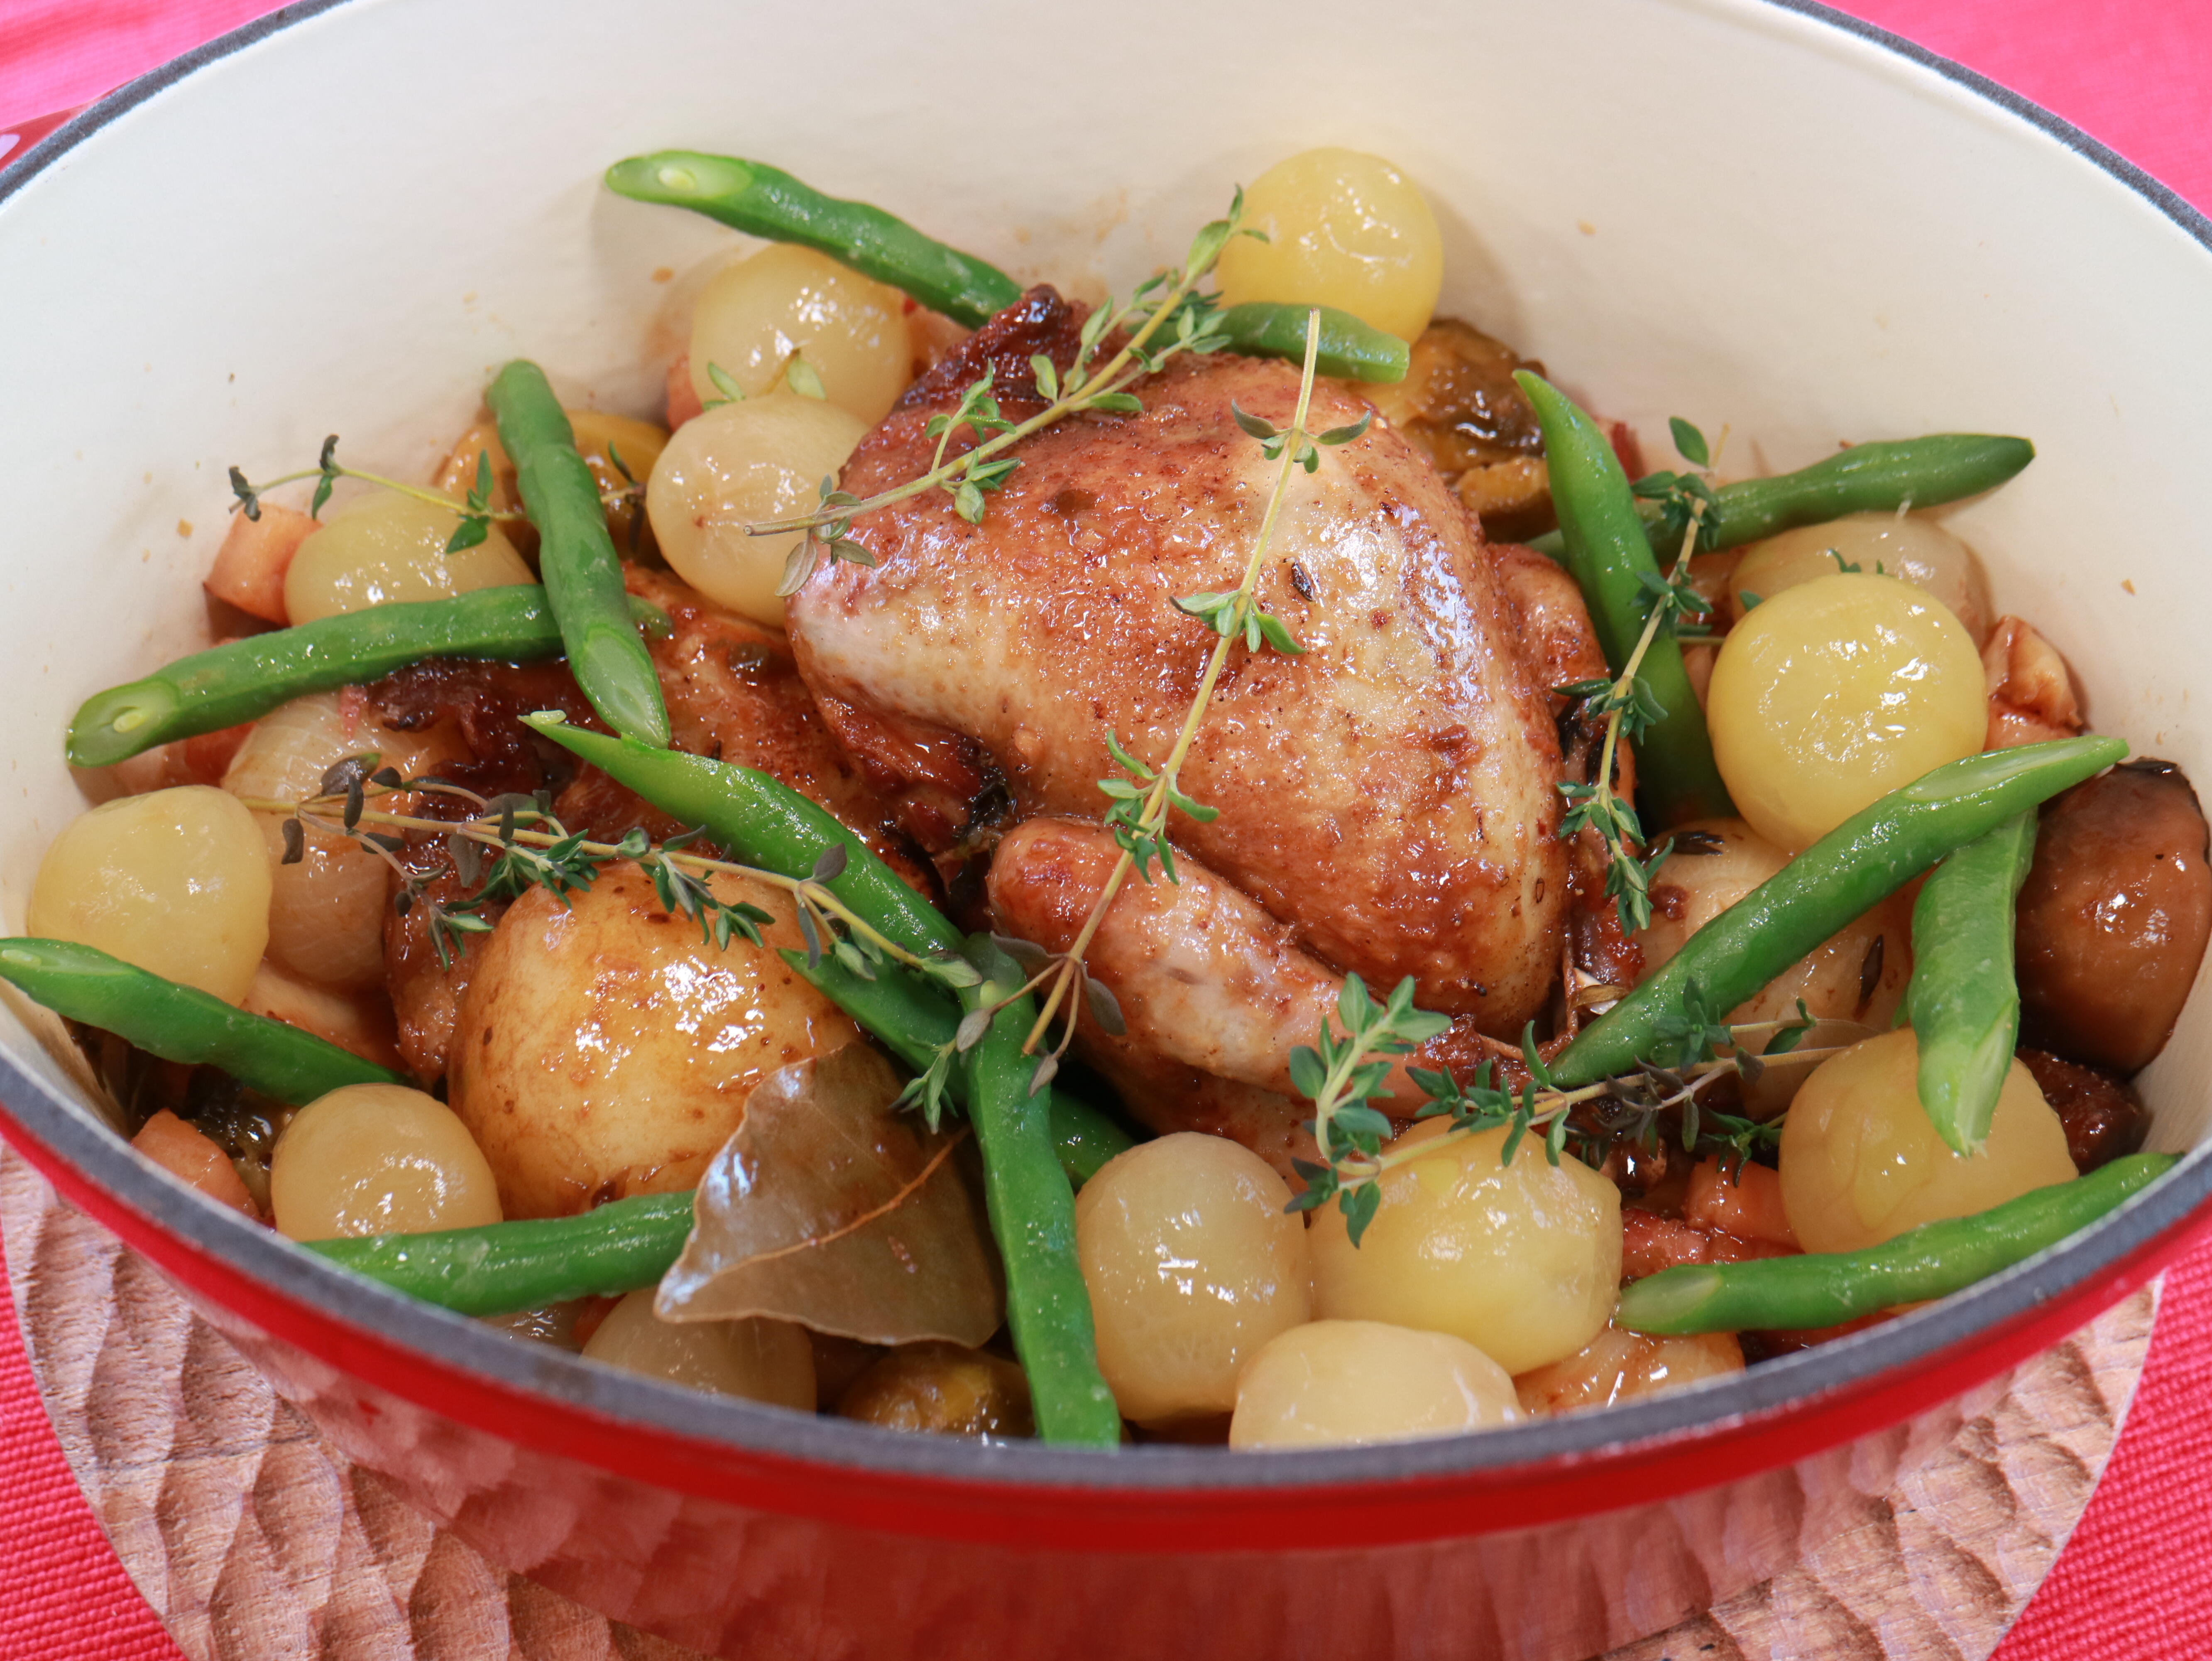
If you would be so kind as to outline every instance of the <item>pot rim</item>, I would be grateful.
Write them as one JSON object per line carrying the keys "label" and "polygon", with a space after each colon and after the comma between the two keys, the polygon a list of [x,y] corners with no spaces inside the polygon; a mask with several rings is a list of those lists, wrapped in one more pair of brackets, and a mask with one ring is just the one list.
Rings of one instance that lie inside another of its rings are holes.
{"label": "pot rim", "polygon": [[[1960,1360],[1977,1342],[2177,1249],[2185,1235],[2212,1220],[2212,1147],[2201,1144],[2161,1179],[2081,1233],[1966,1291],[1888,1323],[1731,1376],[1633,1402],[1458,1437],[1230,1459],[1218,1449],[1156,1445],[1097,1451],[1022,1442],[986,1449],[703,1394],[616,1371],[544,1345],[532,1345],[354,1275],[229,1209],[210,1204],[143,1160],[109,1127],[0,1052],[0,1130],[35,1148],[34,1165],[63,1167],[160,1233],[331,1322],[569,1411],[781,1462],[842,1467],[878,1478],[1007,1490],[1107,1490],[1148,1499],[1360,1488],[1481,1475],[1487,1486],[1518,1468],[1534,1476],[1800,1411],[1820,1399]],[[2021,94],[1884,29],[1809,0],[1731,0],[1728,10],[1792,14],[1875,46],[2031,125],[2105,172],[2211,252],[2212,220],[2103,143]],[[214,39],[99,99],[0,168],[0,204],[108,124],[187,76],[281,31],[358,0],[302,0]],[[1468,1532],[1499,1524],[1468,1518]]]}

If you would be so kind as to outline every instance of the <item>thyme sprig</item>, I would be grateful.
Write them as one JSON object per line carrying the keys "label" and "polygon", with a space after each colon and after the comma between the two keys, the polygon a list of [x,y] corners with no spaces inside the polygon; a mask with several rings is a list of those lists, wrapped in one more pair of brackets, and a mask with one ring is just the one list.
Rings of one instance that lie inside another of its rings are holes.
{"label": "thyme sprig", "polygon": [[[1030,943],[1001,940],[1000,946],[1031,971],[1024,985],[970,1014],[954,1042],[963,1050],[980,1037],[995,1009],[1033,990],[1043,995],[1023,1053],[1039,1056],[1030,1085],[1033,1093],[1053,1078],[1077,1028],[1079,1008],[1087,1007],[1103,1030],[1118,1035],[1124,1028],[1117,1002],[1087,970],[1086,955],[1113,903],[1133,872],[1149,884],[1155,860],[1167,881],[1177,880],[1168,830],[1170,816],[1178,812],[1197,823],[1211,822],[1218,812],[1184,793],[1179,780],[1233,648],[1241,641],[1250,653],[1267,648],[1293,656],[1305,650],[1281,622],[1260,606],[1256,593],[1267,556],[1295,469],[1318,467],[1317,445],[1339,446],[1365,432],[1367,421],[1310,436],[1307,431],[1320,338],[1319,311],[1310,310],[1299,390],[1291,425],[1279,430],[1255,418],[1239,417],[1279,465],[1245,568],[1236,589],[1173,599],[1175,607],[1205,624],[1217,637],[1170,755],[1157,769],[1137,758],[1109,731],[1108,749],[1121,774],[1098,782],[1110,804],[1104,820],[1121,851],[1075,940],[1064,952],[1048,953]],[[1058,1043],[1039,1054],[1055,1018],[1062,1022]]]}
{"label": "thyme sprig", "polygon": [[[239,466],[230,465],[227,475],[235,499],[234,509],[252,521],[260,518],[262,496],[279,487],[312,478],[318,481],[309,506],[309,517],[318,519],[338,479],[349,478],[455,512],[460,518],[445,548],[450,554],[484,543],[491,524],[523,521],[528,516],[520,509],[497,509],[490,506],[494,479],[488,451],[478,449],[473,481],[462,499],[432,488],[410,484],[340,463],[337,459],[337,434],[325,438],[315,467],[296,471],[259,483],[250,482]],[[641,504],[645,489],[610,447],[610,461],[626,483],[622,488],[599,493],[603,507]]]}
{"label": "thyme sprig", "polygon": [[1679,545],[1694,526],[1700,539],[1694,551],[1710,551],[1710,532],[1705,522],[1717,500],[1710,476],[1719,449],[1725,445],[1725,429],[1719,444],[1710,447],[1701,430],[1682,417],[1669,417],[1670,435],[1679,453],[1697,471],[1656,471],[1635,480],[1631,488],[1636,497],[1657,503],[1662,543]]}
{"label": "thyme sprig", "polygon": [[[932,416],[924,431],[938,443],[930,467],[915,478],[864,499],[838,489],[833,478],[823,479],[812,514],[748,526],[749,535],[804,534],[790,553],[778,593],[796,593],[824,557],[872,566],[873,556],[849,534],[857,516],[936,489],[951,495],[955,511],[973,525],[983,521],[988,494],[1001,487],[1021,459],[1008,453],[1026,438],[1078,412],[1141,414],[1143,403],[1130,388],[1179,355],[1216,352],[1228,344],[1217,312],[1196,290],[1232,236],[1266,238],[1264,233],[1242,226],[1243,197],[1239,189],[1225,216],[1200,228],[1178,270],[1160,271],[1137,286],[1126,301],[1109,298],[1087,316],[1079,332],[1078,354],[1064,374],[1042,354],[1030,360],[1037,394],[1046,407],[1018,423],[1001,412],[989,368],[967,389],[953,411]],[[1095,361],[1104,340],[1127,331],[1126,343],[1102,365]],[[952,437],[964,428],[976,441],[966,453],[947,459]]]}
{"label": "thyme sprig", "polygon": [[[1660,499],[1662,521],[1679,539],[1679,553],[1668,574],[1642,573],[1649,608],[1642,634],[1616,677],[1589,679],[1554,689],[1606,722],[1598,764],[1591,782],[1562,782],[1556,787],[1568,804],[1559,834],[1571,839],[1587,828],[1597,833],[1607,853],[1604,893],[1614,900],[1622,932],[1634,934],[1651,922],[1650,880],[1674,848],[1670,838],[1640,860],[1634,850],[1644,839],[1635,806],[1617,790],[1620,745],[1635,742],[1668,712],[1638,672],[1646,655],[1662,634],[1678,633],[1684,620],[1709,615],[1711,605],[1690,586],[1691,562],[1714,496],[1708,478],[1696,473],[1651,474],[1634,486],[1638,494]],[[1711,457],[1700,430],[1681,417],[1672,417],[1669,425],[1684,458],[1705,467]]]}
{"label": "thyme sprig", "polygon": [[[1483,1061],[1464,1083],[1448,1068],[1405,1068],[1406,1076],[1424,1098],[1413,1117],[1447,1119],[1446,1138],[1505,1128],[1500,1163],[1510,1164],[1527,1139],[1534,1136],[1554,1167],[1571,1150],[1595,1165],[1616,1141],[1655,1146],[1662,1118],[1677,1114],[1685,1150],[1719,1149],[1737,1165],[1780,1135],[1780,1120],[1762,1123],[1717,1111],[1699,1099],[1717,1080],[1733,1075],[1749,1082],[1776,1061],[1809,1062],[1840,1050],[1799,1047],[1815,1024],[1801,1000],[1793,1019],[1729,1025],[1715,1019],[1694,979],[1663,1024],[1658,1050],[1674,1058],[1671,1065],[1648,1061],[1632,1073],[1568,1089],[1557,1083],[1534,1039],[1533,1023],[1524,1029],[1521,1056],[1527,1077],[1516,1090],[1498,1082],[1495,1062]],[[1357,975],[1347,976],[1338,1002],[1339,1034],[1323,1016],[1316,1045],[1292,1052],[1292,1082],[1316,1106],[1308,1125],[1322,1159],[1292,1162],[1305,1185],[1288,1208],[1311,1211],[1335,1200],[1356,1247],[1380,1202],[1379,1179],[1392,1169],[1435,1152],[1432,1145],[1386,1148],[1395,1128],[1371,1102],[1386,1093],[1395,1062],[1450,1025],[1449,1018],[1413,1008],[1413,980],[1402,980],[1385,1004],[1376,1005]]]}
{"label": "thyme sprig", "polygon": [[1289,1059],[1292,1083],[1315,1104],[1315,1117],[1308,1125],[1325,1162],[1293,1161],[1307,1186],[1292,1202],[1292,1209],[1311,1209],[1336,1196],[1355,1246],[1374,1214],[1381,1193],[1371,1180],[1346,1176],[1347,1168],[1379,1170],[1385,1159],[1381,1145],[1395,1134],[1390,1120],[1369,1103],[1385,1092],[1394,1059],[1449,1029],[1450,1018],[1413,1007],[1414,980],[1404,977],[1382,1006],[1375,1004],[1358,974],[1346,976],[1337,1002],[1342,1035],[1333,1032],[1326,1015],[1321,1021],[1316,1046],[1296,1048]]}
{"label": "thyme sprig", "polygon": [[[465,937],[491,929],[482,911],[538,886],[562,901],[592,886],[601,869],[613,861],[634,862],[651,880],[663,906],[698,923],[703,940],[723,950],[738,936],[757,946],[774,914],[749,902],[725,900],[714,892],[707,879],[716,874],[738,875],[783,891],[788,897],[810,969],[830,956],[858,977],[874,980],[883,963],[894,961],[953,989],[977,983],[978,972],[957,955],[915,953],[890,939],[851,909],[829,886],[846,868],[845,849],[827,849],[804,879],[690,852],[702,828],[655,843],[636,826],[612,843],[570,830],[555,817],[547,794],[488,797],[437,778],[405,779],[372,752],[343,760],[325,772],[315,794],[295,802],[246,799],[252,810],[283,814],[284,864],[303,858],[307,830],[349,840],[386,861],[400,877],[394,907],[404,916],[419,905],[428,909],[429,934],[442,965],[449,967]],[[411,871],[397,857],[407,844],[394,830],[443,836],[447,868],[473,893],[460,901],[443,900],[428,891],[442,870]],[[459,801],[470,812],[459,821],[380,809],[370,804],[402,794],[432,795]]]}

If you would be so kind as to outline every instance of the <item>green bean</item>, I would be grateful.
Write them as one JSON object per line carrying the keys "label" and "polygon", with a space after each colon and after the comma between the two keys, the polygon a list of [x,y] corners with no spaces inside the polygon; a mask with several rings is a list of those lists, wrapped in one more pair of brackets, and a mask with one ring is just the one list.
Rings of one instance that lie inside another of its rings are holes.
{"label": "green bean", "polygon": [[[1322,307],[1321,341],[1316,356],[1318,374],[1366,382],[1394,383],[1404,380],[1411,359],[1406,342],[1368,325],[1353,315],[1334,307]],[[1231,351],[1248,356],[1269,356],[1303,362],[1307,316],[1312,307],[1269,302],[1248,302],[1222,309],[1219,319]]]}
{"label": "green bean", "polygon": [[[1029,1379],[1039,1434],[1048,1441],[1109,1446],[1119,1444],[1121,1423],[1113,1395],[1097,1369],[1092,1311],[1076,1251],[1073,1188],[1053,1156],[1045,1098],[1030,1088],[1036,1062],[1022,1050],[1035,1014],[1034,1001],[1025,995],[1001,1008],[965,1058],[969,1083],[969,1116],[981,1155],[987,1209],[1006,1269],[1007,1318],[1014,1345]],[[963,1006],[972,1011],[1026,979],[1021,969],[980,934],[969,940],[971,958],[986,974],[984,985],[963,991]]]}
{"label": "green bean", "polygon": [[428,1303],[471,1316],[505,1314],[584,1297],[616,1296],[655,1285],[679,1256],[693,1223],[694,1195],[688,1192],[617,1200],[575,1217],[508,1222],[441,1232],[303,1242],[308,1249],[340,1265]]}
{"label": "green bean", "polygon": [[824,953],[810,964],[805,952],[784,949],[780,954],[786,963],[884,1043],[901,1062],[917,1074],[927,1069],[937,1052],[956,1032],[960,1013],[951,996],[901,964],[884,962],[873,966],[873,979],[857,974],[833,955]]}
{"label": "green bean", "polygon": [[[1851,514],[1940,505],[1996,488],[2023,470],[2034,457],[2033,444],[2021,437],[1938,433],[1911,439],[1862,443],[1793,472],[1721,486],[1705,520],[1699,546],[1717,550],[1741,545],[1800,526],[1827,522]],[[1555,557],[1564,557],[1564,540],[1555,532],[1528,545]],[[1654,505],[1645,510],[1645,530],[1655,545],[1667,538]],[[1675,548],[1657,549],[1662,557],[1671,557]]]}
{"label": "green bean", "polygon": [[287,1104],[303,1104],[342,1086],[368,1083],[412,1085],[412,1081],[290,1025],[242,1011],[204,992],[154,975],[90,946],[58,940],[14,938],[0,940],[0,976],[39,1003],[65,1017],[115,1035],[163,1061],[217,1066],[248,1088]]}
{"label": "green bean", "polygon": [[[1021,298],[1023,289],[1015,279],[986,262],[938,242],[898,218],[869,204],[829,198],[781,170],[763,163],[690,151],[665,151],[618,161],[605,174],[608,188],[633,199],[687,208],[754,236],[811,247],[972,329]],[[1402,380],[1409,361],[1407,344],[1343,312],[1325,307],[1317,363],[1319,373],[1371,382]],[[1230,350],[1249,355],[1303,360],[1307,306],[1252,303],[1227,308],[1220,315]]]}
{"label": "green bean", "polygon": [[1918,1052],[1917,1091],[1923,1109],[1946,1144],[1961,1155],[1977,1152],[1986,1138],[1997,1099],[2012,1065],[2020,1023],[2021,1002],[2014,970],[2014,900],[2032,863],[2038,822],[2034,812],[2023,812],[1951,854],[1930,873],[1916,902],[1912,919],[1914,965],[1903,1013],[1916,1031]]}
{"label": "green bean", "polygon": [[1103,1110],[1060,1088],[1048,1087],[1051,1131],[1057,1159],[1071,1183],[1079,1187],[1091,1179],[1110,1160],[1135,1144],[1131,1135]]}
{"label": "green bean", "polygon": [[486,397],[502,446],[514,465],[523,508],[540,534],[540,573],[564,643],[569,670],[593,707],[617,732],[659,745],[668,742],[669,721],[656,670],[629,613],[623,577],[595,479],[574,447],[572,426],[541,369],[520,358],[507,364],[494,379]]}
{"label": "green bean", "polygon": [[[71,764],[84,768],[111,764],[159,745],[248,721],[295,697],[376,679],[429,657],[463,657],[519,661],[550,657],[562,650],[562,637],[542,586],[514,583],[445,599],[384,605],[235,640],[177,660],[150,676],[100,692],[82,704],[69,729],[65,755]],[[630,600],[631,613],[651,632],[666,633],[667,616],[641,599]]]}
{"label": "green bean", "polygon": [[[1603,431],[1589,416],[1541,378],[1526,370],[1513,375],[1534,408],[1542,429],[1554,502],[1565,542],[1565,562],[1581,590],[1612,672],[1620,675],[1644,633],[1654,599],[1650,585],[1661,575],[1622,469]],[[1638,672],[1665,712],[1634,740],[1638,800],[1647,809],[1646,828],[1656,830],[1692,818],[1731,816],[1735,812],[1714,760],[1702,713],[1671,628],[1661,628],[1646,649]]]}
{"label": "green bean", "polygon": [[788,173],[763,163],[683,150],[670,150],[621,161],[606,170],[605,183],[614,192],[633,199],[687,208],[755,237],[805,246],[828,255],[866,277],[899,289],[966,327],[975,328],[1021,297],[1022,285],[997,268],[937,241],[878,207],[825,196]]}
{"label": "green bean", "polygon": [[1924,1224],[1875,1246],[1849,1253],[1800,1255],[1725,1264],[1682,1265],[1633,1282],[1623,1289],[1614,1321],[1626,1329],[1662,1335],[1723,1331],[1817,1329],[1903,1305],[1939,1298],[1964,1288],[2063,1240],[2118,1206],[2178,1162],[2174,1155],[2141,1153],[2121,1158],[2084,1177],[2039,1189],[1978,1214]]}
{"label": "green bean", "polygon": [[1877,800],[1804,849],[1772,877],[1692,934],[1672,959],[1581,1032],[1550,1067],[1560,1083],[1576,1087],[1631,1071],[1643,1062],[1676,1066],[1686,1059],[1681,1040],[1669,1034],[1693,982],[1705,1010],[1722,1015],[1745,1001],[1783,970],[1938,860],[2124,757],[2128,746],[2118,738],[2087,735],[1972,756],[1937,768]]}
{"label": "green bean", "polygon": [[[960,1013],[951,998],[902,966],[888,964],[878,966],[872,981],[858,975],[829,954],[809,964],[805,952],[787,950],[781,953],[786,962],[879,1040],[910,1070],[922,1073],[957,1033]],[[1103,1112],[1064,1090],[1049,1090],[1051,1131],[1061,1166],[1073,1183],[1085,1183],[1112,1158],[1133,1146],[1133,1139]],[[965,1104],[968,1082],[964,1072],[956,1072],[949,1083],[952,1094]]]}
{"label": "green bean", "polygon": [[958,952],[961,936],[948,920],[823,808],[764,772],[598,733],[569,724],[556,712],[525,716],[525,722],[686,825],[701,826],[738,861],[789,877],[805,877],[833,848],[844,850],[846,867],[823,885],[885,936],[915,954]]}
{"label": "green bean", "polygon": [[[467,1315],[502,1315],[586,1296],[616,1296],[656,1285],[678,1258],[692,1225],[695,1195],[689,1191],[622,1200],[567,1218],[504,1222],[475,1228],[304,1243],[311,1249],[352,1270],[425,1301]],[[1130,1141],[1103,1114],[1057,1091],[1050,1107],[1050,1133],[1057,1161],[1071,1182],[1080,1184]],[[947,1016],[943,1037],[949,1040],[956,1017]],[[955,1088],[965,1096],[965,1078],[956,1080]]]}

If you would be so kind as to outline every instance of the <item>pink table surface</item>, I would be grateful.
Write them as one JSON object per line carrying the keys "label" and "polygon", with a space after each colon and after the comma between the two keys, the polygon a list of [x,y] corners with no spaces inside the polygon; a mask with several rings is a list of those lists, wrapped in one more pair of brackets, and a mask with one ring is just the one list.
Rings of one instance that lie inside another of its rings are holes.
{"label": "pink table surface", "polygon": [[[1998,1652],[1998,1661],[2198,1661],[2212,1653],[2212,1579],[2203,1547],[2212,1529],[2212,1244],[2171,1272],[2150,1356],[2129,1422],[2102,1482],[2052,1573]],[[1857,0],[1844,9],[1992,76],[2073,121],[2199,205],[2212,210],[2212,0]],[[179,1653],[128,1579],[68,1471],[35,1389],[13,1318],[0,1319],[0,1656],[51,1661],[175,1661]],[[0,0],[0,119],[22,119],[79,105],[209,37],[270,9],[255,0]]]}

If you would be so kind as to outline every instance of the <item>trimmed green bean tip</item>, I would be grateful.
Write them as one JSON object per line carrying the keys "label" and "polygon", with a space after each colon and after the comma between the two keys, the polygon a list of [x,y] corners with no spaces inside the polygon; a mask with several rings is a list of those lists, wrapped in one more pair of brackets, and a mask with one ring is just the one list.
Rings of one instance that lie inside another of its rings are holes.
{"label": "trimmed green bean tip", "polygon": [[[159,745],[255,720],[290,699],[346,685],[365,684],[425,660],[447,658],[532,661],[560,652],[563,642],[544,588],[533,583],[503,585],[437,600],[393,602],[243,637],[185,657],[135,681],[104,689],[86,700],[73,717],[65,739],[65,758],[80,768],[112,764]],[[660,639],[672,631],[672,621],[659,608],[630,595],[629,613],[647,633]]]}
{"label": "trimmed green bean tip", "polygon": [[205,992],[160,977],[96,948],[66,940],[13,936],[0,944],[0,969],[26,995],[64,1017],[112,1034],[164,1061],[216,1066],[250,1089],[289,1104],[302,1104],[344,1085],[410,1081],[300,1027],[241,1010]]}
{"label": "trimmed green bean tip", "polygon": [[[1024,289],[1012,277],[975,256],[942,243],[872,204],[836,198],[767,163],[674,149],[628,158],[606,169],[607,187],[629,198],[688,209],[754,236],[811,247],[972,329],[1019,299]],[[1402,380],[1410,362],[1407,344],[1344,312],[1325,307],[1318,368],[1322,374],[1373,383]],[[1257,302],[1226,307],[1218,317],[1231,351],[1296,360],[1302,357],[1307,306]],[[1185,305],[1212,304],[1193,297]]]}
{"label": "trimmed green bean tip", "polygon": [[2122,1157],[2084,1177],[2029,1191],[1981,1213],[1923,1224],[1875,1245],[1850,1252],[1788,1256],[1727,1264],[1677,1266],[1631,1283],[1622,1293],[1614,1320],[1627,1329],[1665,1335],[1720,1331],[1818,1329],[1898,1307],[1948,1296],[2061,1243],[2132,1198],[2179,1162],[2175,1154],[2138,1153]]}

